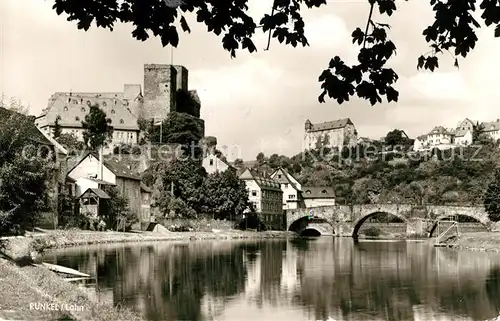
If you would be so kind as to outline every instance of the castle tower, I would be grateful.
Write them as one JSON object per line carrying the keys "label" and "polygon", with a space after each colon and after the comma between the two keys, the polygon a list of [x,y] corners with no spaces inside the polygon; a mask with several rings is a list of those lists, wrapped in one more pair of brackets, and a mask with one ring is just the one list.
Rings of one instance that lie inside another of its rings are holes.
{"label": "castle tower", "polygon": [[188,71],[186,67],[178,65],[176,65],[172,66],[176,69],[177,74],[176,85],[176,89],[179,90],[188,91]]}
{"label": "castle tower", "polygon": [[[171,65],[159,64],[144,64],[144,85],[143,106],[141,116],[146,119],[156,118],[157,120],[161,119],[165,119],[170,111],[175,111],[175,100],[177,88],[177,71],[175,67]],[[187,78],[187,69],[186,71],[186,80]]]}
{"label": "castle tower", "polygon": [[312,128],[312,124],[308,118],[305,122],[305,131],[307,132],[311,130]]}

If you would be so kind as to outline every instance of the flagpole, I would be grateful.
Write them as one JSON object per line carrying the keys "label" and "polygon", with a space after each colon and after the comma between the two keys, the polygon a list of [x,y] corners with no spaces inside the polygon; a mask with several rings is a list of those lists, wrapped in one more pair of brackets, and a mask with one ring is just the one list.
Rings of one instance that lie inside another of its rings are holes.
{"label": "flagpole", "polygon": [[171,65],[173,65],[173,47],[171,44]]}

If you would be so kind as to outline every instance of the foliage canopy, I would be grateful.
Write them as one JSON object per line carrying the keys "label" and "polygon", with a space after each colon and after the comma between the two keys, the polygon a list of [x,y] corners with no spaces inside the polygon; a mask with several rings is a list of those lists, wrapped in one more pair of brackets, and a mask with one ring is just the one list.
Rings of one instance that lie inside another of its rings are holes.
{"label": "foliage canopy", "polygon": [[[146,41],[151,33],[160,38],[163,46],[171,45],[175,47],[179,44],[178,26],[185,32],[191,32],[185,14],[194,12],[198,22],[206,25],[208,31],[222,37],[222,45],[234,58],[238,49],[245,49],[252,53],[257,50],[252,38],[258,29],[269,33],[268,50],[271,38],[291,46],[308,46],[309,42],[304,34],[305,24],[301,14],[301,9],[327,6],[327,0],[277,0],[269,1],[269,14],[265,14],[258,23],[247,13],[249,0],[230,0],[226,1],[204,0],[183,0],[180,6],[169,5],[172,1],[158,0],[118,0],[96,1],[55,0],[54,8],[58,14],[67,13],[69,21],[76,21],[79,29],[88,30],[94,20],[98,27],[112,30],[116,22],[130,23],[136,26],[131,35],[136,39]],[[352,34],[352,41],[360,46],[357,65],[348,66],[338,55],[331,59],[326,68],[319,77],[322,91],[318,99],[324,103],[327,96],[341,104],[354,96],[368,100],[373,105],[381,102],[384,96],[388,102],[398,101],[399,94],[394,85],[399,77],[393,69],[387,67],[387,61],[396,54],[396,46],[388,37],[389,25],[375,21],[374,16],[377,11],[382,16],[392,16],[402,3],[391,0],[367,0],[369,14],[366,25],[355,29]],[[442,0],[431,0],[430,4],[435,14],[434,20],[422,33],[431,50],[428,54],[422,55],[417,59],[417,67],[433,71],[439,68],[439,55],[447,52],[455,57],[455,66],[458,67],[458,57],[466,57],[475,46],[477,41],[476,30],[481,26],[472,14],[479,11],[486,26],[494,25],[496,38],[500,35],[500,14],[498,10],[498,0],[482,0],[478,8],[475,0],[446,1]]]}

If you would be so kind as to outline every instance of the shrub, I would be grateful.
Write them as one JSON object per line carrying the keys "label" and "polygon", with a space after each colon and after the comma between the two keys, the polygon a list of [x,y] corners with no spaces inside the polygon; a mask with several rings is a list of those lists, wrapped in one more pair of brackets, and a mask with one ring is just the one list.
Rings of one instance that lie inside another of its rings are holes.
{"label": "shrub", "polygon": [[382,234],[381,230],[375,227],[368,227],[364,232],[365,235],[371,237],[377,237],[381,235]]}

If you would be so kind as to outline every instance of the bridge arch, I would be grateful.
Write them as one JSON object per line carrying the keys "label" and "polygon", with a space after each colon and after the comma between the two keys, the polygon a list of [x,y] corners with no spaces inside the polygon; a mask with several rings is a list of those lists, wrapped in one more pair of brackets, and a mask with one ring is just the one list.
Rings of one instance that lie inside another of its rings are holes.
{"label": "bridge arch", "polygon": [[470,222],[459,222],[462,220],[459,218],[466,218],[473,219],[474,221],[469,223],[479,223],[484,227],[485,231],[489,230],[489,226],[491,222],[488,217],[485,220],[484,216],[480,216],[467,213],[460,213],[458,214],[444,214],[437,217],[432,223],[432,224],[429,229],[429,238],[435,237],[434,233],[436,232],[437,228],[439,222],[444,222],[449,221],[448,218],[453,218],[454,216],[458,216],[459,220],[457,221],[460,223],[468,223]]}
{"label": "bridge arch", "polygon": [[[312,234],[308,236],[319,236],[323,234],[322,230],[313,226],[316,224],[328,224],[333,235],[335,235],[335,229],[332,223],[326,219],[318,216],[313,216],[310,220],[310,216],[302,216],[291,223],[287,231],[292,231],[302,235],[302,233],[306,232],[306,234]],[[311,235],[314,234],[318,234],[313,232],[313,230],[319,233],[319,235]]]}
{"label": "bridge arch", "polygon": [[401,220],[403,223],[408,224],[408,221],[406,217],[397,213],[393,213],[381,210],[379,210],[367,214],[359,218],[354,222],[353,227],[352,237],[356,239],[358,238],[358,233],[362,225],[370,218],[376,215],[380,214],[384,214],[388,216],[393,216]]}

